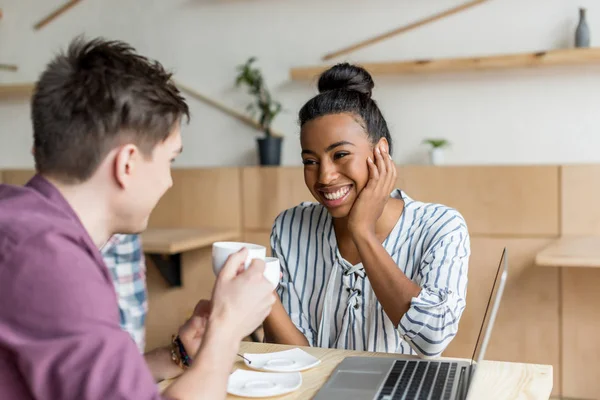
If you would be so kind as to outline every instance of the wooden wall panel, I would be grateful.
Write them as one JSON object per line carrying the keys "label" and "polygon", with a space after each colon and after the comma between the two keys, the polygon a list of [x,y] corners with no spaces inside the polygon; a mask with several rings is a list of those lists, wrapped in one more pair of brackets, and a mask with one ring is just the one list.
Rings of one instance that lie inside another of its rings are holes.
{"label": "wooden wall panel", "polygon": [[244,218],[244,230],[271,230],[274,221],[278,214],[286,209],[293,207],[304,201],[315,201],[304,182],[303,169],[299,167],[267,168],[251,167],[242,169],[242,174]]}
{"label": "wooden wall panel", "polygon": [[270,238],[271,230],[267,231],[261,231],[245,232],[243,238],[244,242],[257,244],[267,247],[267,254],[271,256]]}
{"label": "wooden wall panel", "polygon": [[[471,233],[475,235],[559,236],[559,167],[554,166],[500,167],[461,167],[399,166],[398,187],[404,189],[410,197],[421,201],[441,203],[458,209],[466,219]],[[315,201],[305,185],[301,167],[275,168],[253,168],[243,168],[242,178],[244,202],[244,228],[251,230],[269,230],[278,213],[303,201]]]}
{"label": "wooden wall panel", "polygon": [[562,185],[562,235],[600,235],[600,197],[600,165],[574,165],[561,167]]}
{"label": "wooden wall panel", "polygon": [[441,203],[457,209],[462,213],[466,220],[472,235],[559,236],[559,166],[504,166],[500,167],[490,166],[439,167],[433,166],[408,166],[398,168],[399,177],[398,184],[412,198],[420,201]]}
{"label": "wooden wall panel", "polygon": [[148,226],[158,228],[188,228],[201,227],[234,228],[241,229],[241,214],[242,210],[241,195],[240,170],[236,168],[216,168],[212,169],[173,169],[173,186],[161,199],[151,216]]}
{"label": "wooden wall panel", "polygon": [[473,353],[502,249],[506,245],[509,256],[509,277],[490,343],[485,358],[491,360],[545,364],[554,365],[554,394],[560,394],[560,352],[558,327],[559,317],[558,271],[554,269],[534,267],[535,254],[549,243],[551,239],[536,238],[508,239],[472,237],[472,253],[469,269],[469,281],[467,297],[467,307],[461,320],[458,334],[444,354],[446,356],[470,358]]}
{"label": "wooden wall panel", "polygon": [[24,185],[34,176],[35,172],[34,170],[22,169],[13,169],[11,170],[4,170],[2,173],[3,179],[3,183],[15,185]]}
{"label": "wooden wall panel", "polygon": [[212,268],[212,248],[208,248],[182,253],[182,278],[183,286],[179,288],[170,288],[149,258],[146,258],[147,270],[147,280],[149,308],[146,323],[146,346],[148,350],[169,344],[172,334],[176,334],[178,329],[192,313],[195,306],[200,299],[210,299],[215,278]]}
{"label": "wooden wall panel", "polygon": [[563,308],[562,333],[563,363],[562,367],[563,381],[563,396],[572,398],[593,399],[600,399],[600,332],[600,292],[597,288],[600,284],[600,270],[583,268],[562,268],[562,290]]}

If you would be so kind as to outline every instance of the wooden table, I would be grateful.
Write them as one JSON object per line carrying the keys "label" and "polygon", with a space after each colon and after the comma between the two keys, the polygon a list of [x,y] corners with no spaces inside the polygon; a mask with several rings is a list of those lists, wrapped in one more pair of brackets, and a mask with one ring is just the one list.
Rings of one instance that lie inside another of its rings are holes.
{"label": "wooden table", "polygon": [[553,242],[536,255],[536,264],[540,266],[551,267],[573,267],[600,268],[600,236],[566,236],[560,238]]}
{"label": "wooden table", "polygon": [[141,234],[142,246],[143,250],[152,260],[165,280],[173,287],[178,287],[182,286],[181,275],[181,253],[210,246],[215,242],[237,240],[240,235],[239,231],[232,229],[204,228],[150,228]]}
{"label": "wooden table", "polygon": [[[484,361],[478,368],[473,385],[469,394],[469,399],[548,399],[552,391],[553,379],[553,370],[551,365],[541,365],[488,361]],[[326,381],[338,364],[347,356],[371,356],[394,357],[394,354],[351,351],[319,348],[301,348],[322,361],[318,366],[302,373],[303,382],[301,388],[291,394],[275,397],[280,400],[301,399],[311,399]],[[280,345],[245,342],[241,342],[240,353],[263,353],[280,351],[289,349],[294,347]],[[241,360],[234,365],[234,369],[248,369]],[[170,380],[159,384],[160,389],[163,390],[170,384]],[[239,399],[239,397],[229,395],[227,399]]]}

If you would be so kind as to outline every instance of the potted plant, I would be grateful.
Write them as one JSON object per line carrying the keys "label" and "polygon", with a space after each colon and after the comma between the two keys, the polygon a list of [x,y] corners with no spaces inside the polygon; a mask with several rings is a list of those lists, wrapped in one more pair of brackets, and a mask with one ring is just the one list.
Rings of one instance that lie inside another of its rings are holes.
{"label": "potted plant", "polygon": [[450,142],[445,139],[426,139],[422,142],[430,146],[429,156],[430,154],[430,163],[433,165],[439,165],[444,163],[444,156],[443,149],[449,146]]}
{"label": "potted plant", "polygon": [[243,64],[237,67],[238,73],[236,80],[236,86],[244,85],[248,87],[248,92],[255,98],[254,102],[248,105],[246,109],[254,119],[258,115],[258,125],[265,136],[257,139],[258,145],[260,165],[280,165],[281,153],[282,137],[274,136],[271,129],[272,123],[276,116],[281,112],[282,108],[281,104],[273,99],[266,85],[263,77],[261,71],[253,65],[257,58],[251,57]]}

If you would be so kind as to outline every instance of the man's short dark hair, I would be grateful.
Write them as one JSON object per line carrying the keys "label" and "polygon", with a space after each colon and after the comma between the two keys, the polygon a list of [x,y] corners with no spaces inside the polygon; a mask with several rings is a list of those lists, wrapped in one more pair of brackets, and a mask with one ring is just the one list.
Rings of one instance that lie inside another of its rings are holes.
{"label": "man's short dark hair", "polygon": [[32,101],[32,117],[34,137],[34,156],[37,171],[68,183],[82,182],[90,178],[109,151],[122,144],[129,142],[138,145],[145,155],[150,155],[154,147],[168,136],[185,115],[189,120],[189,109],[184,99],[161,64],[137,54],[131,46],[121,41],[110,41],[100,38],[88,41],[79,36],[70,45],[67,51],[56,56],[47,66],[36,86]]}

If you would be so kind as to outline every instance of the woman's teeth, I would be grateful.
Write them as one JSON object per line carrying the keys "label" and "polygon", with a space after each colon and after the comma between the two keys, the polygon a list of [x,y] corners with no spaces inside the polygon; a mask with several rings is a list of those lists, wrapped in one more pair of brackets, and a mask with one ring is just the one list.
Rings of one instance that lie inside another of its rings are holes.
{"label": "woman's teeth", "polygon": [[344,187],[335,192],[331,193],[324,193],[324,197],[328,200],[335,200],[339,199],[343,197],[349,192],[350,188],[348,187]]}

